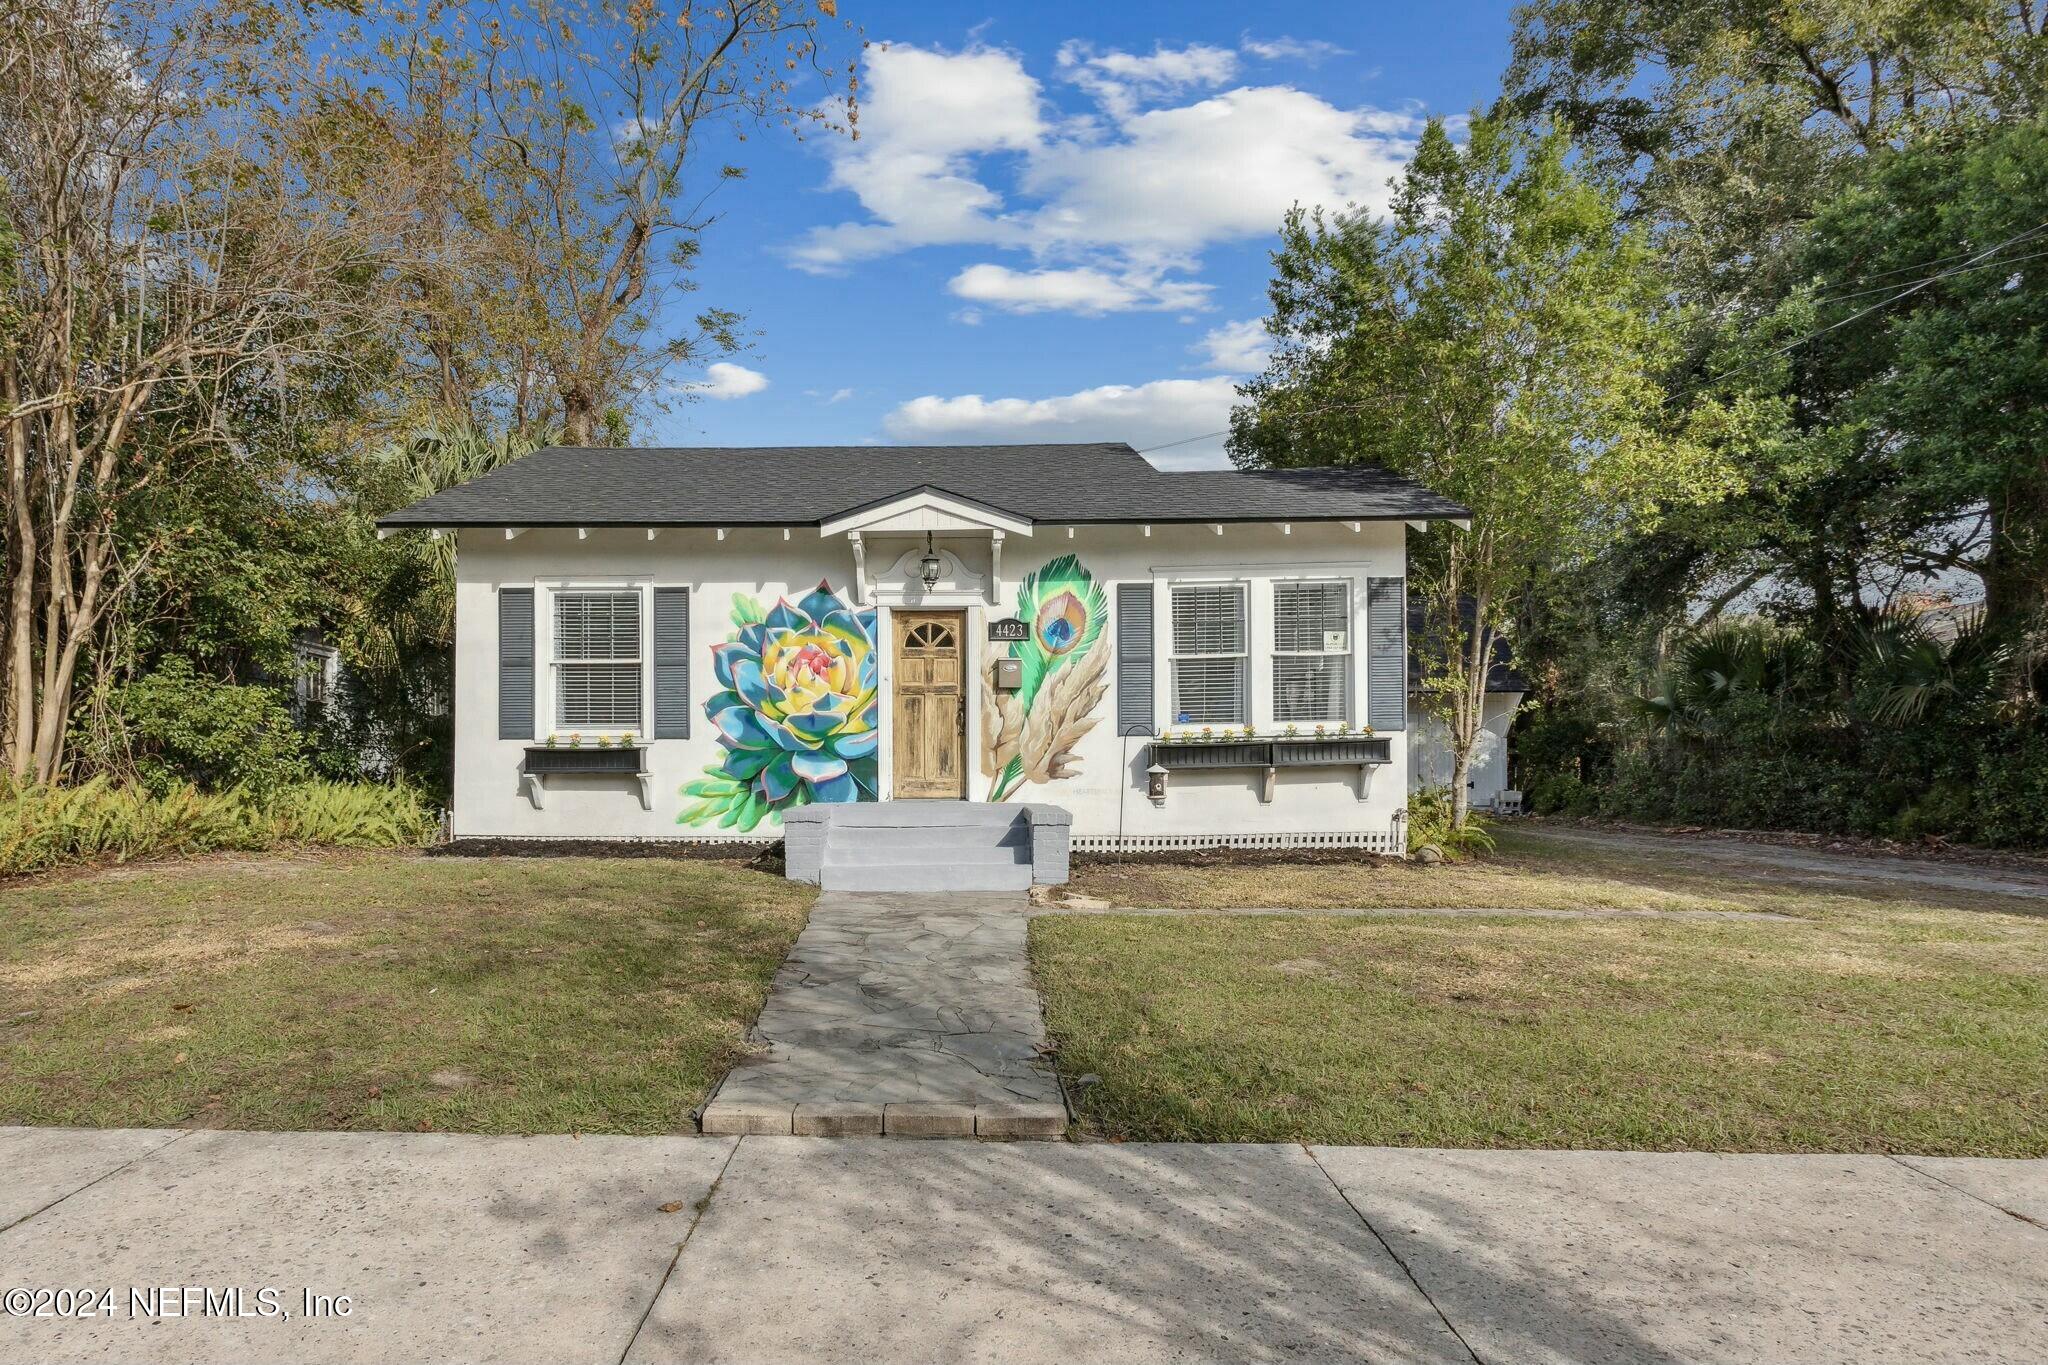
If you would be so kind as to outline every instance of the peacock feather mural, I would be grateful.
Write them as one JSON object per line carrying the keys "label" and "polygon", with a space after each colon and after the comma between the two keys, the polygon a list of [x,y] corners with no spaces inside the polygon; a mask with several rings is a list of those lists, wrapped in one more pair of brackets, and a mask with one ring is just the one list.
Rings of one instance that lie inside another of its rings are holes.
{"label": "peacock feather mural", "polygon": [[1103,639],[1108,609],[1103,589],[1071,553],[1053,560],[1021,580],[1016,615],[1030,624],[1029,638],[1009,644],[1009,655],[1021,660],[1021,685],[1013,692],[998,691],[995,686],[996,649],[989,649],[982,672],[982,772],[991,780],[986,800],[1004,801],[1025,783],[1046,783],[1071,777],[1078,771],[1077,744],[1097,723],[1094,712],[1108,692],[1108,649]]}

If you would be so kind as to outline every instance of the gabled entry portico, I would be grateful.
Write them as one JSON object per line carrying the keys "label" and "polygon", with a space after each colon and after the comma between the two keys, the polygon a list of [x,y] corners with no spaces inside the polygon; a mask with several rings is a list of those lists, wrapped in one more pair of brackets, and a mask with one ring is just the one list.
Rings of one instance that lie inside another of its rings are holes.
{"label": "gabled entry portico", "polygon": [[[926,486],[855,508],[821,523],[820,539],[843,538],[850,553],[858,602],[875,608],[883,662],[880,680],[883,728],[880,782],[884,800],[967,799],[971,767],[969,737],[977,732],[982,701],[975,683],[984,662],[986,623],[1003,598],[1003,550],[1011,538],[1030,539],[1033,523],[990,504]],[[926,555],[937,561],[936,579],[926,582]]]}

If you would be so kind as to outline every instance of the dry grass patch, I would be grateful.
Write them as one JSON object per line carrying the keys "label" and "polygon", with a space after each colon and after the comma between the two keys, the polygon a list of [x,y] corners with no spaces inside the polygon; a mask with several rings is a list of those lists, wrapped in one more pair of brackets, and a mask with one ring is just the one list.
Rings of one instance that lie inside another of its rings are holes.
{"label": "dry grass patch", "polygon": [[1543,838],[1542,834],[1497,826],[1498,849],[1493,855],[1456,864],[1429,866],[1330,850],[1294,861],[1282,854],[1211,853],[1193,856],[1077,857],[1069,893],[1133,907],[1336,909],[1386,907],[1755,911],[1815,917],[1882,904],[1909,911],[1931,901],[1942,909],[1979,908],[2048,914],[2048,902],[1874,882],[1857,883],[1852,889],[1776,867],[1729,865],[1680,866],[1634,850],[1620,851]]}
{"label": "dry grass patch", "polygon": [[775,877],[717,862],[597,859],[471,860],[399,854],[216,858],[0,887],[0,1123],[161,1126],[651,1132],[687,1130],[688,1112],[733,1058],[810,901],[809,892]]}

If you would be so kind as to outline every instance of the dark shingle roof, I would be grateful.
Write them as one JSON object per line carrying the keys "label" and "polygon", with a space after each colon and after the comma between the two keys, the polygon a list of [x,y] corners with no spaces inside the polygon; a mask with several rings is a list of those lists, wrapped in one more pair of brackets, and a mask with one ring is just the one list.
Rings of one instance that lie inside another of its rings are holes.
{"label": "dark shingle roof", "polygon": [[[1505,635],[1496,634],[1493,640],[1485,690],[1490,693],[1526,693],[1532,690],[1529,682],[1516,667],[1511,643]],[[1419,647],[1426,628],[1424,602],[1411,592],[1407,609],[1409,646],[1408,667],[1409,686],[1412,690],[1422,686],[1424,667]],[[1475,616],[1475,602],[1470,596],[1460,596],[1460,612],[1465,630],[1470,632]]]}
{"label": "dark shingle roof", "polygon": [[425,499],[382,519],[386,527],[821,524],[846,511],[928,486],[1038,523],[1448,519],[1469,516],[1467,510],[1403,477],[1372,467],[1245,472],[1227,471],[1167,472],[1156,469],[1126,443],[993,446],[678,448],[545,448],[492,473]]}

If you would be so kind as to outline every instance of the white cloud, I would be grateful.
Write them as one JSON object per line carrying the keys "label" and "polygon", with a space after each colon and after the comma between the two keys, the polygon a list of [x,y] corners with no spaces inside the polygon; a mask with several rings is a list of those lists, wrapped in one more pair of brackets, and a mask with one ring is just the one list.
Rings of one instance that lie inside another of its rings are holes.
{"label": "white cloud", "polygon": [[[1053,290],[1070,270],[1091,270],[1155,296],[1165,270],[1193,270],[1210,244],[1272,236],[1286,210],[1296,202],[1381,212],[1424,119],[1413,110],[1346,109],[1287,85],[1230,88],[1191,103],[1140,109],[1141,103],[1230,79],[1238,59],[1226,49],[1198,46],[1139,55],[1068,45],[1059,58],[1061,73],[1102,98],[1105,117],[1061,120],[1015,53],[980,48],[953,54],[898,45],[877,49],[870,63],[859,140],[834,144],[830,186],[853,192],[868,216],[812,230],[790,253],[799,267],[820,271],[919,246],[971,244],[1030,251],[1041,292]],[[1126,277],[1148,271],[1149,287]]]}
{"label": "white cloud", "polygon": [[871,221],[817,228],[792,253],[796,264],[810,270],[832,270],[857,259],[920,245],[1022,241],[1023,224],[1003,222],[1001,197],[975,177],[974,157],[1037,148],[1048,131],[1040,113],[1040,86],[1013,54],[986,48],[951,54],[897,44],[876,46],[867,58],[867,92],[861,104],[860,139],[837,143],[829,185],[852,192],[872,216]]}
{"label": "white cloud", "polygon": [[1223,436],[1206,434],[1224,431],[1236,396],[1231,379],[1218,378],[1161,380],[1139,385],[1105,385],[1071,394],[1037,399],[964,395],[952,397],[922,396],[899,405],[884,418],[885,429],[896,439],[917,442],[1000,443],[1008,442],[1125,441],[1140,449],[1203,437],[1158,453],[1154,461],[1167,468],[1223,468]]}
{"label": "white cloud", "polygon": [[1254,40],[1247,35],[1241,39],[1240,46],[1245,53],[1259,59],[1269,61],[1301,61],[1311,65],[1328,58],[1350,54],[1348,50],[1325,40],[1317,39],[1304,40],[1285,35],[1269,40]]}
{"label": "white cloud", "polygon": [[1042,239],[1074,246],[1115,248],[1141,258],[1184,256],[1212,243],[1273,235],[1288,207],[1300,203],[1338,208],[1354,203],[1377,215],[1387,210],[1391,181],[1401,170],[1423,121],[1415,115],[1370,109],[1343,110],[1303,91],[1285,87],[1241,87],[1184,107],[1151,110],[1123,122],[1118,141],[1099,145],[1070,141],[1049,144],[1031,158],[1023,182],[1046,202],[1033,221]]}
{"label": "white cloud", "polygon": [[828,404],[836,404],[847,400],[854,396],[854,389],[850,387],[842,387],[835,390],[826,400]]}
{"label": "white cloud", "polygon": [[1236,72],[1238,56],[1230,50],[1197,43],[1177,50],[1157,46],[1149,57],[1116,50],[1098,54],[1083,40],[1071,40],[1061,46],[1055,62],[1063,77],[1089,93],[1111,114],[1121,119],[1134,111],[1141,102],[1191,88],[1212,87],[1227,82]]}
{"label": "white cloud", "polygon": [[1260,318],[1225,323],[1208,331],[1194,349],[1205,354],[1204,368],[1243,374],[1257,373],[1264,369],[1271,352],[1271,340]]}
{"label": "white cloud", "polygon": [[685,384],[681,386],[685,391],[716,400],[730,400],[745,397],[763,390],[771,383],[763,373],[729,362],[715,362],[708,366],[705,380]]}
{"label": "white cloud", "polygon": [[956,296],[1016,312],[1067,311],[1089,316],[1126,311],[1169,311],[1205,307],[1211,287],[1198,282],[1162,278],[1160,272],[1127,270],[1114,273],[1091,267],[1018,271],[997,264],[983,263],[966,267],[949,282],[948,289]]}

